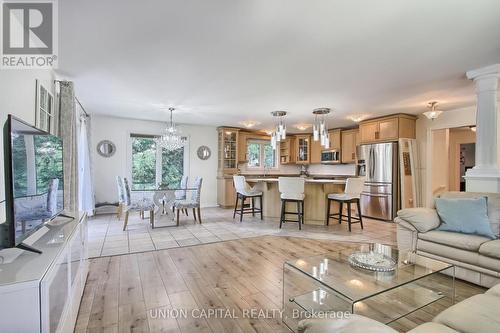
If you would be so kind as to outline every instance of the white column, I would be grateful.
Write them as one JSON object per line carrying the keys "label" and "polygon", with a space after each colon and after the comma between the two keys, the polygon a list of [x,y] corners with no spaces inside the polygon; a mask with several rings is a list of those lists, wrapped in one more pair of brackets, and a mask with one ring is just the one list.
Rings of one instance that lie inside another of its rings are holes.
{"label": "white column", "polygon": [[467,171],[465,178],[466,180],[466,190],[472,192],[500,192],[500,171],[498,161],[499,156],[500,158],[498,141],[500,137],[498,123],[499,118],[497,107],[498,81],[500,74],[500,64],[498,64],[467,72],[467,78],[474,80],[477,100],[476,127],[476,146],[475,167]]}

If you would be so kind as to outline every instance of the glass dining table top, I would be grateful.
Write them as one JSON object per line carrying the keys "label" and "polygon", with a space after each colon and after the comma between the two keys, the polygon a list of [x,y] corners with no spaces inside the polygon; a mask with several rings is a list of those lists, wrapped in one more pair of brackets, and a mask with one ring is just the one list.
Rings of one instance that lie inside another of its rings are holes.
{"label": "glass dining table top", "polygon": [[[290,266],[329,288],[334,290],[353,302],[359,301],[418,280],[453,267],[453,265],[419,255],[413,252],[406,252],[400,253],[397,248],[386,245],[371,243],[366,243],[356,247],[343,250],[285,262],[285,266]],[[394,271],[388,272],[379,272],[356,268],[351,266],[348,259],[353,252],[371,252],[371,251],[382,254],[393,259],[397,264]]]}

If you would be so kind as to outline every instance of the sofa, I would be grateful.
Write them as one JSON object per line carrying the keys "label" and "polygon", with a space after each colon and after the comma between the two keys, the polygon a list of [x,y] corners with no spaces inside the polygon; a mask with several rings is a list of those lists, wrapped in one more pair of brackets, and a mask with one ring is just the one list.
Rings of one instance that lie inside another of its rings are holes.
{"label": "sofa", "polygon": [[447,262],[455,265],[455,277],[485,287],[492,287],[500,282],[500,236],[500,193],[449,192],[445,192],[438,197],[445,198],[468,198],[487,197],[487,211],[491,229],[498,239],[492,239],[482,236],[437,230],[440,220],[436,210],[429,208],[413,208],[400,210],[396,219],[397,227],[397,243],[400,251],[415,251],[421,255]]}
{"label": "sofa", "polygon": [[[431,322],[424,323],[409,331],[409,333],[454,333],[458,332],[467,333],[493,333],[500,332],[500,284],[483,293],[473,296],[448,308],[435,317]],[[299,322],[298,329],[298,333],[364,333],[368,332],[373,333],[396,333],[398,332],[388,326],[374,320],[358,315],[353,314],[348,317],[340,319],[306,319]]]}

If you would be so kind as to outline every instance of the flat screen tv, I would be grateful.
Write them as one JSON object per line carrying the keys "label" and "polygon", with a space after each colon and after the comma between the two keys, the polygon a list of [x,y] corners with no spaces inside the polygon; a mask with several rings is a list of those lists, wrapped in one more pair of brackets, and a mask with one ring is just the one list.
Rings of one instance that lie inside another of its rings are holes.
{"label": "flat screen tv", "polygon": [[17,247],[38,252],[40,252],[22,243],[24,240],[49,221],[61,213],[64,208],[63,163],[63,143],[61,138],[38,129],[14,117],[10,114],[4,127],[5,192],[6,196],[6,221],[2,231],[1,247]]}

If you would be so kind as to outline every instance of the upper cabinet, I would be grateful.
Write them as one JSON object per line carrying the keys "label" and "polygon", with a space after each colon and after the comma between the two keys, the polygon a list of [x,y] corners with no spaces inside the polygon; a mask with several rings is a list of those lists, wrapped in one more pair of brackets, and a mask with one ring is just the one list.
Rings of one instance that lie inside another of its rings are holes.
{"label": "upper cabinet", "polygon": [[296,160],[295,153],[295,144],[296,138],[292,136],[288,136],[286,139],[280,142],[280,164],[294,164]]}
{"label": "upper cabinet", "polygon": [[390,116],[364,121],[360,123],[359,129],[360,141],[362,143],[369,143],[385,141],[393,141],[402,138],[416,138],[416,117],[411,115],[401,114]]}
{"label": "upper cabinet", "polygon": [[330,139],[330,149],[335,150],[341,150],[341,129],[334,129],[329,131]]}
{"label": "upper cabinet", "polygon": [[247,141],[249,133],[243,131],[239,131],[238,134],[238,163],[243,163],[247,162],[248,158],[247,157]]}
{"label": "upper cabinet", "polygon": [[313,164],[317,164],[321,163],[321,153],[323,149],[322,145],[321,147],[321,142],[320,140],[316,141],[311,137],[311,141],[310,146],[311,146],[310,159],[310,163]]}
{"label": "upper cabinet", "polygon": [[218,130],[218,168],[220,173],[236,173],[238,165],[238,135],[239,129],[233,128],[224,127],[220,127]]}
{"label": "upper cabinet", "polygon": [[296,138],[296,164],[309,164],[310,162],[311,146],[311,136],[309,135],[297,135]]}
{"label": "upper cabinet", "polygon": [[348,164],[356,163],[357,158],[356,157],[356,146],[358,145],[359,129],[351,129],[349,130],[343,130],[341,133],[341,162]]}

